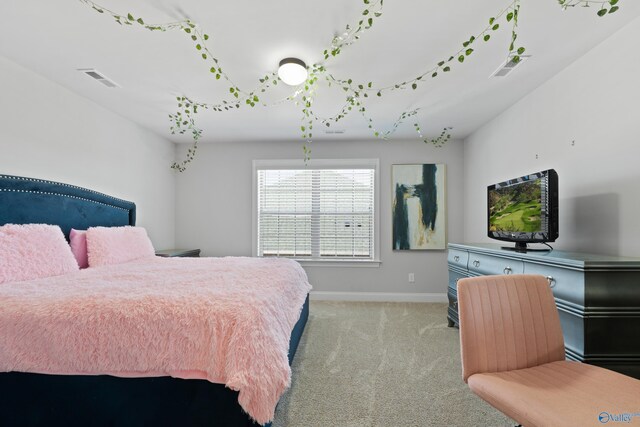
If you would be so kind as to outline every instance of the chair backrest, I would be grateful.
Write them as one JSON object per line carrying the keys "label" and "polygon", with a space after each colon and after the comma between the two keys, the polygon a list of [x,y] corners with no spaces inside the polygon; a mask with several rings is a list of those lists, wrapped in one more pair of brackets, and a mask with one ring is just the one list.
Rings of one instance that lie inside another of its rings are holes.
{"label": "chair backrest", "polygon": [[564,342],[559,317],[551,289],[545,277],[536,275],[502,275],[500,276],[485,276],[461,279],[457,286],[462,367],[464,381],[474,373],[499,372],[527,368],[565,359]]}

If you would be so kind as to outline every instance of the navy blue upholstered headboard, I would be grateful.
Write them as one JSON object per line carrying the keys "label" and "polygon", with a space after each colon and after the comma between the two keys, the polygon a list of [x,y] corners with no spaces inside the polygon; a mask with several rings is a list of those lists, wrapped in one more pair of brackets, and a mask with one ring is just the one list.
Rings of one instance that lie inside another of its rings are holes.
{"label": "navy blue upholstered headboard", "polygon": [[17,224],[40,223],[59,225],[67,238],[71,228],[80,229],[86,229],[93,226],[112,226],[135,225],[136,213],[135,203],[113,197],[91,190],[67,184],[38,179],[6,175],[0,175],[0,225],[11,223]]}

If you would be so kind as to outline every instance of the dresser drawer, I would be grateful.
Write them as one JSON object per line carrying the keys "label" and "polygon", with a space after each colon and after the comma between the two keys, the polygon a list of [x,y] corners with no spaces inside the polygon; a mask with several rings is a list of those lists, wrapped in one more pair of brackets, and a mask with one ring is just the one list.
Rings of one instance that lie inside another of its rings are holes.
{"label": "dresser drawer", "polygon": [[584,272],[558,267],[528,262],[524,262],[524,270],[525,274],[534,274],[546,276],[555,297],[561,300],[584,306],[585,285],[584,287]]}
{"label": "dresser drawer", "polygon": [[480,254],[470,253],[468,264],[469,271],[476,274],[485,275],[516,274],[522,274],[524,271],[524,265],[523,261],[493,256],[489,256]]}
{"label": "dresser drawer", "polygon": [[454,291],[457,291],[457,283],[459,279],[469,277],[467,274],[465,274],[455,271],[449,270],[449,280],[448,287]]}
{"label": "dresser drawer", "polygon": [[448,249],[448,262],[450,265],[454,265],[462,268],[467,270],[467,265],[469,257],[469,253],[466,251],[462,251],[454,249]]}
{"label": "dresser drawer", "polygon": [[453,291],[450,287],[447,294],[449,303],[448,305],[447,312],[448,326],[459,325],[458,306],[457,294],[454,289]]}

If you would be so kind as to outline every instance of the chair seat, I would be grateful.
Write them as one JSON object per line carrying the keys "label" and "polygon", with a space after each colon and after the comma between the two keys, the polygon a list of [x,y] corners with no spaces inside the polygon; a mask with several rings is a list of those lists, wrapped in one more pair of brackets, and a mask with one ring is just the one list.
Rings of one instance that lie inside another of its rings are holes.
{"label": "chair seat", "polygon": [[[480,373],[472,375],[468,378],[468,385],[477,395],[505,414],[526,427],[597,426],[608,425],[640,425],[640,381],[606,369],[577,362],[557,361],[530,368],[494,373]],[[629,420],[622,419],[623,414],[629,414]]]}

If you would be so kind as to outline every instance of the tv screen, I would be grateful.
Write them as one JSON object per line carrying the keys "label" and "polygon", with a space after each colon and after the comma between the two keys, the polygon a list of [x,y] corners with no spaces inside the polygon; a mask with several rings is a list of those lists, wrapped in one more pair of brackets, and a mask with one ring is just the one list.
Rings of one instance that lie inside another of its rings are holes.
{"label": "tv screen", "polygon": [[558,178],[554,169],[544,171],[527,175],[489,186],[488,191],[488,236],[499,240],[516,242],[516,249],[525,249],[527,243],[534,243],[553,242],[558,236]]}

